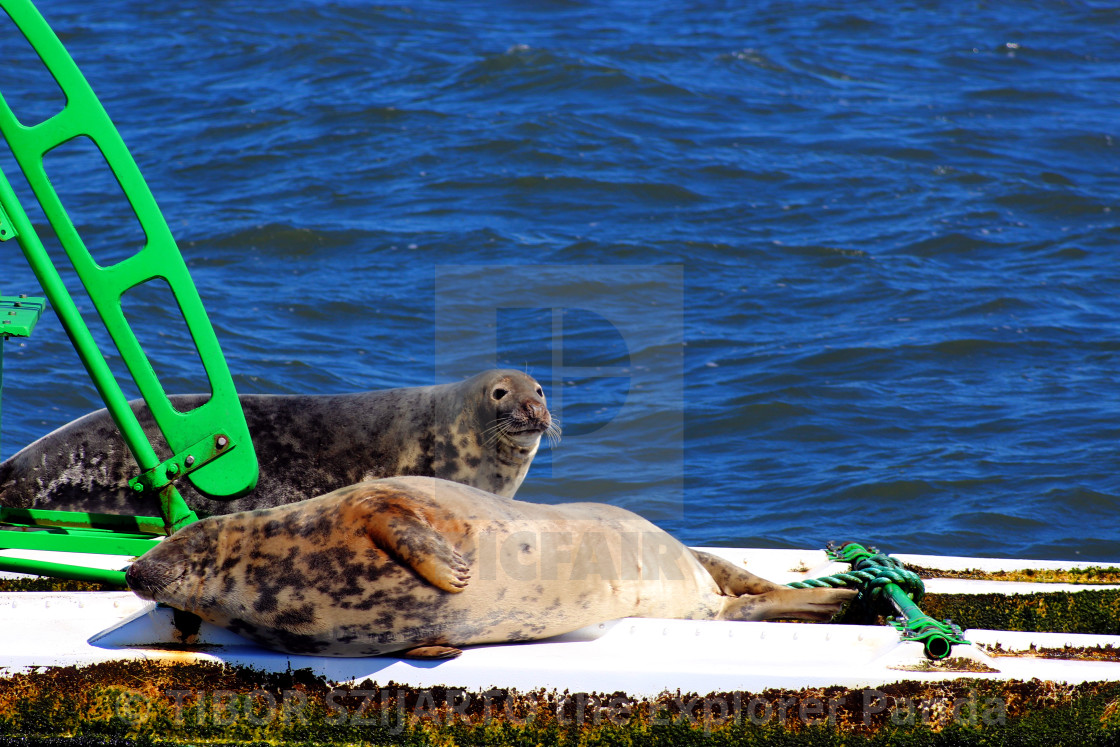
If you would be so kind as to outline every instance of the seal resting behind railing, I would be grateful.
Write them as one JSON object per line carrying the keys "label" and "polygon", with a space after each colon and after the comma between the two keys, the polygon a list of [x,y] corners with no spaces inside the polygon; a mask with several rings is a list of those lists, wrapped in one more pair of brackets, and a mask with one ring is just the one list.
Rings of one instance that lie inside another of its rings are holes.
{"label": "seal resting behind railing", "polygon": [[590,624],[625,617],[754,620],[781,618],[827,620],[856,592],[845,589],[793,589],[768,582],[727,561],[689,549],[651,523],[624,509],[593,503],[542,505],[517,501],[434,478],[402,477],[357,484],[308,501],[270,509],[211,517],[181,529],[131,565],[126,581],[136,594],[191,613],[272,649],[297,654],[367,656],[395,653],[427,658],[455,657],[465,645],[535,640],[568,632]]}
{"label": "seal resting behind railing", "polygon": [[[259,485],[246,496],[230,501],[208,499],[181,479],[177,484],[190,507],[208,513],[224,513],[280,505],[310,498],[357,482],[396,475],[429,475],[459,482],[512,498],[524,479],[544,433],[558,434],[539,382],[517,370],[491,370],[457,383],[332,395],[242,395],[240,399],[260,465]],[[140,470],[106,410],[100,410],[74,421],[41,438],[0,464],[0,506],[158,516],[160,508],[155,497],[137,495],[126,482]],[[162,460],[171,457],[146,406],[141,401],[130,403]],[[206,401],[204,396],[171,396],[174,407],[185,412]]]}

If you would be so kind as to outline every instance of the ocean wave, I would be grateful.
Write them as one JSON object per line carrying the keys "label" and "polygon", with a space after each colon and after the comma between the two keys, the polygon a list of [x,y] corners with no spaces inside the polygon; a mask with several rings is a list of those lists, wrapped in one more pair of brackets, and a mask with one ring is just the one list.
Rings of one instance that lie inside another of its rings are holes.
{"label": "ocean wave", "polygon": [[[483,3],[380,5],[351,1],[200,6],[174,0],[156,10],[58,0],[45,9],[133,149],[194,274],[239,386],[246,391],[330,391],[427,383],[491,364],[530,367],[550,388],[569,435],[529,474],[526,497],[607,499],[659,518],[688,542],[798,547],[836,538],[866,539],[890,549],[985,555],[1117,554],[1109,503],[1120,491],[1114,468],[1119,425],[1114,246],[1120,238],[1107,33],[1118,12],[1102,7],[827,5],[692,3],[660,8],[562,1],[495,8]],[[9,345],[4,410],[6,452],[100,403],[56,323],[48,316],[26,348]],[[78,187],[82,230],[109,225],[108,191],[65,163],[52,178]],[[174,315],[154,301],[137,309],[143,332],[158,341]],[[34,280],[6,259],[0,291],[23,293]],[[571,316],[554,329],[553,317],[572,308],[597,314],[615,327]],[[165,374],[175,386],[189,384],[186,365]],[[0,75],[6,98],[20,76]]]}

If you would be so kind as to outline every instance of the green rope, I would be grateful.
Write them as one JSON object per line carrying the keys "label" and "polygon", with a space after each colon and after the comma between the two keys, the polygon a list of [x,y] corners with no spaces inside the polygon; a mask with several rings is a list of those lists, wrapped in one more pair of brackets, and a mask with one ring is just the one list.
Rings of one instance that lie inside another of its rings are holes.
{"label": "green rope", "polygon": [[856,543],[847,543],[841,546],[831,545],[826,551],[830,560],[852,563],[852,570],[816,579],[787,584],[793,588],[853,587],[858,586],[866,590],[873,600],[879,600],[887,583],[893,583],[907,593],[908,598],[918,603],[924,595],[924,583],[916,573],[905,568],[899,560],[873,549],[868,549]]}

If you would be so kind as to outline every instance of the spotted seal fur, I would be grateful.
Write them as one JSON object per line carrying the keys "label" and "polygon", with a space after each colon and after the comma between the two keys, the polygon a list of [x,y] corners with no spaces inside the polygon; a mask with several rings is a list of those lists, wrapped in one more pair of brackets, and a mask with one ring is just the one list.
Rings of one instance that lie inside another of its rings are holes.
{"label": "spotted seal fur", "polygon": [[127,573],[128,584],[139,596],[190,612],[272,649],[298,654],[368,656],[402,652],[412,657],[441,658],[458,655],[464,645],[543,639],[601,621],[627,617],[753,620],[780,618],[828,619],[856,592],[839,589],[796,590],[769,582],[715,556],[688,549],[653,524],[622,508],[592,503],[545,505],[522,502],[434,478],[401,477],[356,484],[314,499],[277,508],[212,517],[183,528],[132,564]]}
{"label": "spotted seal fur", "polygon": [[[254,491],[236,500],[217,500],[203,495],[182,479],[177,484],[190,507],[208,513],[224,513],[274,506],[310,498],[357,482],[395,475],[429,475],[460,482],[512,498],[524,479],[544,432],[558,433],[539,382],[517,370],[489,370],[458,383],[330,395],[242,395],[240,399],[260,464],[260,479]],[[0,506],[157,515],[160,507],[155,497],[136,495],[126,482],[140,470],[105,409],[75,420],[31,444],[0,465]],[[146,406],[140,401],[130,403],[162,460],[171,457]],[[185,412],[205,402],[205,396],[172,396],[175,408]]]}

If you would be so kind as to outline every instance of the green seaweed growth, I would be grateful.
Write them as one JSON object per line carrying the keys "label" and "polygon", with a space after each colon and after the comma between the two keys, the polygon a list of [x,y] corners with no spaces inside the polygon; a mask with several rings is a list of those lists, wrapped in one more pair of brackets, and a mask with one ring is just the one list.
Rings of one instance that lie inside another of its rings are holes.
{"label": "green seaweed growth", "polygon": [[19,578],[0,578],[0,592],[75,592],[98,591],[125,591],[128,587],[108,583],[92,582],[46,577],[23,577]]}
{"label": "green seaweed growth", "polygon": [[1113,566],[1092,566],[1081,568],[1057,569],[1026,569],[999,571],[983,571],[978,569],[948,570],[912,565],[906,566],[924,579],[937,578],[948,578],[993,581],[1082,584],[1120,584],[1120,568]]}
{"label": "green seaweed growth", "polygon": [[950,619],[963,629],[974,628],[1015,631],[1105,634],[1120,635],[1120,590],[1085,590],[1074,593],[1058,591],[1016,595],[990,594],[926,594],[920,604],[922,611],[936,619]]}
{"label": "green seaweed growth", "polygon": [[1099,661],[1120,662],[1120,649],[1109,644],[1103,645],[1078,647],[1074,646],[1050,647],[1042,647],[1032,644],[1026,649],[1003,648],[1000,642],[992,644],[978,644],[979,648],[991,657],[1032,657],[1076,661]]}
{"label": "green seaweed growth", "polygon": [[856,691],[837,687],[759,692],[669,693],[639,700],[620,693],[519,692],[510,690],[469,691],[445,687],[420,689],[388,683],[333,684],[306,671],[276,673],[212,664],[172,665],[140,661],[118,661],[84,667],[62,667],[0,679],[0,747],[10,744],[110,745],[253,744],[376,745],[526,745],[532,747],[739,745],[848,745],[853,747],[889,745],[1052,744],[1112,744],[1120,740],[1120,683],[1090,683],[1074,686],[1037,681],[1013,682],[967,679],[930,682],[901,682]]}

